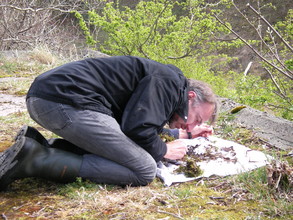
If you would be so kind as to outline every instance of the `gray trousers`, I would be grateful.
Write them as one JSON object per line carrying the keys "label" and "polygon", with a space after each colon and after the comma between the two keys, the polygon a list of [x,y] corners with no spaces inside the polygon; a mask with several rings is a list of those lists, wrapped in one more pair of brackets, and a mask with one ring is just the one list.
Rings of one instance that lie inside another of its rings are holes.
{"label": "gray trousers", "polygon": [[80,110],[68,105],[61,104],[34,97],[30,97],[27,101],[27,106],[30,117],[43,127],[90,153],[83,155],[83,160],[79,175],[80,177],[88,179],[97,183],[138,186],[148,184],[155,178],[157,166],[155,161],[150,154],[131,140],[122,132],[118,123],[113,117],[97,112],[89,110]]}

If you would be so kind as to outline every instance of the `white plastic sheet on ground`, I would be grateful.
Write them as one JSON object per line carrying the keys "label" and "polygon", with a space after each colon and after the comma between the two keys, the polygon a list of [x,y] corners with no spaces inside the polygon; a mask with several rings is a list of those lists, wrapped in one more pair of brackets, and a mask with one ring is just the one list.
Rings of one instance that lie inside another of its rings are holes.
{"label": "white plastic sheet on ground", "polygon": [[209,136],[211,137],[205,138],[201,137],[193,139],[182,139],[187,145],[189,150],[189,154],[200,159],[200,162],[197,162],[197,164],[203,172],[201,176],[191,178],[187,177],[183,174],[179,174],[173,171],[180,166],[173,163],[164,163],[160,162],[158,163],[157,176],[163,181],[166,186],[169,186],[175,183],[190,181],[204,177],[209,177],[214,175],[219,176],[224,176],[233,175],[245,172],[264,166],[273,158],[261,152],[256,150],[252,150],[246,146],[230,141],[219,138],[214,136]]}

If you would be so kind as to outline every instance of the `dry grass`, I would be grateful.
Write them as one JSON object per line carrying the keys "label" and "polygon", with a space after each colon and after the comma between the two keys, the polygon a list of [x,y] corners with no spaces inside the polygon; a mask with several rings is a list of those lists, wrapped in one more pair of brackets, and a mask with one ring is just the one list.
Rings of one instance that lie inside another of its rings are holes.
{"label": "dry grass", "polygon": [[[290,219],[292,215],[292,190],[288,187],[281,191],[275,190],[269,187],[266,174],[266,167],[242,175],[224,178],[212,178],[166,187],[157,179],[148,186],[144,187],[122,187],[107,185],[99,185],[78,179],[73,183],[64,185],[33,178],[16,181],[12,185],[12,190],[7,192],[0,192],[0,213],[3,219],[238,219]],[[6,117],[0,117],[0,151],[6,150],[13,142],[13,138],[19,128],[24,124],[33,126],[40,130],[45,137],[50,138],[54,136],[51,132],[46,131],[31,120],[26,112],[12,114]],[[229,124],[229,117],[224,116],[219,122],[216,131],[219,135],[227,139],[236,140],[250,147],[261,149],[264,143],[253,136],[252,132]],[[0,87],[1,92],[13,91],[19,84],[15,83],[5,91]],[[37,75],[37,71],[29,72],[26,79],[30,80]],[[17,75],[21,77],[21,71],[16,65],[11,67]],[[26,64],[22,64],[22,69],[28,70]],[[22,91],[26,90],[28,84],[24,84]],[[291,161],[286,170],[293,167]],[[273,156],[279,156],[281,152],[277,152]],[[52,66],[48,64],[43,70]]]}
{"label": "dry grass", "polygon": [[35,61],[37,61],[42,64],[52,65],[56,64],[57,57],[56,59],[56,57],[49,48],[45,45],[41,45],[41,46],[35,48],[30,54],[30,58]]}
{"label": "dry grass", "polygon": [[[287,190],[280,194],[270,189],[267,184],[265,168],[237,176],[225,178],[214,178],[204,179],[200,181],[174,185],[167,188],[157,179],[147,187],[122,187],[107,185],[98,185],[90,182],[78,180],[71,184],[63,185],[32,178],[17,181],[13,183],[11,192],[0,192],[0,214],[7,219],[80,219],[267,219],[287,219],[292,213],[292,192]],[[13,137],[22,124],[28,124],[37,127],[45,137],[50,138],[54,135],[37,125],[28,116],[27,112],[11,114],[7,117],[1,117],[0,129],[1,152],[13,143]],[[244,138],[243,132],[238,133]]]}
{"label": "dry grass", "polygon": [[[58,219],[212,219],[210,218],[241,219],[261,214],[260,210],[257,210],[257,202],[245,201],[236,201],[232,197],[216,191],[205,186],[198,186],[194,183],[188,183],[174,186],[167,188],[163,187],[161,183],[157,181],[146,187],[129,187],[123,188],[112,186],[95,185],[83,182],[78,182],[74,184],[65,185],[58,185],[34,179],[26,179],[13,184],[13,192],[9,193],[1,193],[1,212],[9,219],[20,217],[25,219],[37,217],[41,219],[51,218]],[[13,204],[9,203],[13,199]],[[35,188],[28,189],[30,186]]]}

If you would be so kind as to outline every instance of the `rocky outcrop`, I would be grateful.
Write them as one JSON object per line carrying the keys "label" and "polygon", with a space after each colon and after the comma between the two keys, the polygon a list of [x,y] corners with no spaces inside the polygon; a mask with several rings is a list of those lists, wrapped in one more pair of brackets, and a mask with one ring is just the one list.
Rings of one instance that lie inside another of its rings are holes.
{"label": "rocky outcrop", "polygon": [[[245,107],[235,114],[234,122],[240,125],[245,127],[245,128],[253,130],[256,136],[267,142],[271,145],[277,148],[285,150],[293,150],[293,122],[269,114],[252,108],[248,106]],[[221,107],[220,112],[229,112],[238,106],[242,106],[242,105],[231,100],[226,98],[219,98],[219,103],[220,101]]]}

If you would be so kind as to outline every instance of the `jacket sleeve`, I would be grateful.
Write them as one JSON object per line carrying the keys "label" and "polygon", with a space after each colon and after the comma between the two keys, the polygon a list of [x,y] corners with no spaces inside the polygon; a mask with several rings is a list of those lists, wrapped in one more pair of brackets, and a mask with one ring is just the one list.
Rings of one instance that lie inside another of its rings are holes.
{"label": "jacket sleeve", "polygon": [[178,101],[178,86],[176,80],[162,79],[156,76],[145,76],[140,82],[128,102],[125,109],[122,117],[121,126],[122,131],[132,140],[151,154],[156,161],[160,161],[166,153],[167,149],[166,144],[162,141],[158,135],[158,133],[173,113]]}

